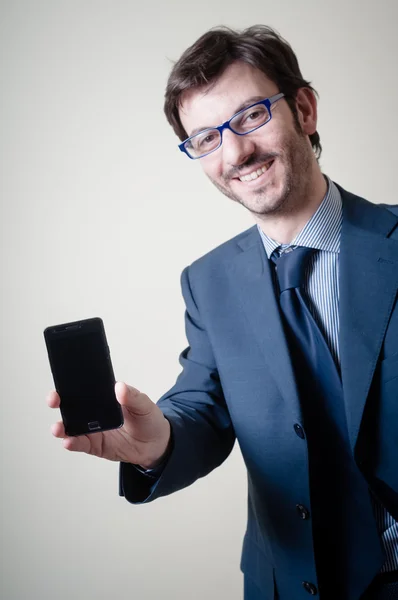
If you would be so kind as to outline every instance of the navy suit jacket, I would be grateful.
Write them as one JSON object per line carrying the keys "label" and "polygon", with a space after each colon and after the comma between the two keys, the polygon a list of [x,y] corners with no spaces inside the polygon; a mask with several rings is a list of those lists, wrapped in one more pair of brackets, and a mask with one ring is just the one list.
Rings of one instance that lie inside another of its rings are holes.
{"label": "navy suit jacket", "polygon": [[[303,520],[296,509],[298,503],[310,508],[307,442],[296,434],[294,425],[303,424],[298,394],[273,288],[269,263],[257,227],[253,226],[205,255],[184,269],[181,276],[182,292],[186,306],[185,321],[188,346],[178,357],[183,369],[174,385],[157,403],[172,426],[173,449],[160,478],[149,490],[147,480],[130,465],[121,463],[120,492],[130,502],[148,502],[189,485],[222,463],[229,455],[237,438],[248,472],[248,523],[243,545],[241,568],[256,584],[265,599],[273,599],[276,588],[280,600],[306,599],[309,595],[302,585],[303,581],[317,583],[312,541],[311,519]],[[373,204],[340,188],[343,204],[339,275],[340,297],[339,305],[340,327],[339,339],[343,388],[351,448],[357,464],[390,513],[398,519],[398,207]]]}

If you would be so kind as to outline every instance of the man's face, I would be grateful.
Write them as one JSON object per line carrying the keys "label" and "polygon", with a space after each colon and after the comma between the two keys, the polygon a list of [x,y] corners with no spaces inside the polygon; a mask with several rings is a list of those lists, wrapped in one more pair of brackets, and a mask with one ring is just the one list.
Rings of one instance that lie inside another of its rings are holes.
{"label": "man's face", "polygon": [[[223,130],[223,142],[221,147],[212,153],[199,160],[206,174],[218,189],[229,198],[240,203],[253,213],[259,215],[282,214],[294,210],[294,206],[304,195],[310,179],[314,156],[308,137],[315,129],[314,123],[302,125],[302,116],[299,109],[299,123],[295,120],[284,97],[271,107],[272,119],[262,127],[253,132],[240,137],[229,130]],[[189,137],[194,130],[217,126],[229,119],[241,108],[280,92],[275,83],[270,80],[260,71],[243,62],[237,61],[228,67],[213,87],[209,86],[190,90],[184,93],[179,114],[183,125]],[[259,169],[263,172],[255,179],[241,181],[240,177],[249,175]]]}

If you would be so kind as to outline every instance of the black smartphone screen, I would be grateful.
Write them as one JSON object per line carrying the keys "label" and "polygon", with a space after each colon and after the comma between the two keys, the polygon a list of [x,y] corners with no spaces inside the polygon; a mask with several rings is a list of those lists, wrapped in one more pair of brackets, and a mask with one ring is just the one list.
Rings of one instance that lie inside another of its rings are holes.
{"label": "black smartphone screen", "polygon": [[47,328],[44,332],[52,371],[56,388],[61,398],[61,412],[67,435],[79,435],[117,428],[123,424],[122,412],[114,391],[115,380],[103,324],[101,319],[96,318]]}

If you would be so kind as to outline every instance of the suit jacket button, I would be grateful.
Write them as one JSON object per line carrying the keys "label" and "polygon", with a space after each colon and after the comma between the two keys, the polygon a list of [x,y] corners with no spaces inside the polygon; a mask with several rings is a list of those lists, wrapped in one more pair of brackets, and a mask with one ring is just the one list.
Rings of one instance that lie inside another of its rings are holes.
{"label": "suit jacket button", "polygon": [[298,504],[296,506],[298,513],[303,520],[305,520],[309,519],[310,515],[310,514],[308,510],[304,505]]}
{"label": "suit jacket button", "polygon": [[311,583],[307,582],[303,582],[302,584],[305,590],[311,595],[317,595],[318,592],[316,586]]}
{"label": "suit jacket button", "polygon": [[294,425],[294,430],[298,437],[299,437],[302,439],[306,438],[305,437],[305,434],[303,428],[297,423],[295,424]]}

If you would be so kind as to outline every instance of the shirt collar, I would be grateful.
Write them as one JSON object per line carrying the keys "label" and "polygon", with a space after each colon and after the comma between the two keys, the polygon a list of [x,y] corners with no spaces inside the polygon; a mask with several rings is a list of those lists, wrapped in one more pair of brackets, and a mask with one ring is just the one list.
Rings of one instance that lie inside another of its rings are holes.
{"label": "shirt collar", "polygon": [[290,244],[281,244],[264,233],[258,224],[257,227],[264,245],[268,258],[270,258],[274,250],[281,246],[283,250],[290,246],[302,246],[335,253],[339,253],[342,222],[342,201],[340,193],[336,185],[327,177],[325,177],[328,184],[328,188],[325,196],[317,210],[311,218]]}

